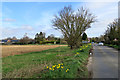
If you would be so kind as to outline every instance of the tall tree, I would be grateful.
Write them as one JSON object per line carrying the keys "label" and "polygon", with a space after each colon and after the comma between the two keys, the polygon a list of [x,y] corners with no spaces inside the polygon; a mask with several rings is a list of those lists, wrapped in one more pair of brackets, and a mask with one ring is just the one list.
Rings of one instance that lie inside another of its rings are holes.
{"label": "tall tree", "polygon": [[79,8],[76,12],[71,8],[73,7],[69,6],[68,7],[64,7],[63,9],[58,12],[58,17],[57,14],[53,20],[52,19],[53,25],[55,28],[55,29],[59,29],[63,34],[68,44],[71,48],[72,50],[73,46],[79,47],[80,43],[82,39],[80,38],[82,38],[81,35],[85,30],[91,27],[91,25],[90,27],[91,23],[95,22],[95,16],[93,16],[90,12],[89,14],[88,10],[83,8],[83,6],[80,10]]}
{"label": "tall tree", "polygon": [[40,32],[38,35],[38,32],[35,36],[35,41],[36,43],[40,43],[40,41],[43,41],[45,37],[45,33],[44,32]]}
{"label": "tall tree", "polygon": [[87,38],[87,34],[85,33],[83,33],[82,38],[82,40],[86,40]]}
{"label": "tall tree", "polygon": [[104,35],[105,43],[113,44],[115,39],[117,39],[118,43],[116,44],[118,45],[120,41],[120,35],[119,37],[120,33],[120,28],[119,23],[119,19],[115,19],[112,23],[109,24],[107,29]]}
{"label": "tall tree", "polygon": [[35,43],[39,43],[39,35],[38,32],[35,36]]}
{"label": "tall tree", "polygon": [[42,32],[40,32],[39,37],[40,41],[43,41],[44,36]]}

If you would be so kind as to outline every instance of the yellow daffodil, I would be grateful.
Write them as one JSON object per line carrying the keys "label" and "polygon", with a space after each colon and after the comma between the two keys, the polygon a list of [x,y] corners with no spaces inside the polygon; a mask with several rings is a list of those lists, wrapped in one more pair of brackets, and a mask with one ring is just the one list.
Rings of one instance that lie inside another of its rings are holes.
{"label": "yellow daffodil", "polygon": [[59,68],[59,67],[60,66],[56,67]]}
{"label": "yellow daffodil", "polygon": [[53,68],[53,70],[54,70],[54,69]]}
{"label": "yellow daffodil", "polygon": [[48,69],[48,66],[47,67]]}
{"label": "yellow daffodil", "polygon": [[78,52],[75,54],[80,54]]}
{"label": "yellow daffodil", "polygon": [[61,68],[63,68],[62,65]]}
{"label": "yellow daffodil", "polygon": [[67,70],[69,70],[68,68]]}
{"label": "yellow daffodil", "polygon": [[68,69],[65,71],[68,72],[70,70]]}
{"label": "yellow daffodil", "polygon": [[51,66],[54,68],[56,66]]}
{"label": "yellow daffodil", "polygon": [[51,70],[52,70],[52,68],[48,68]]}

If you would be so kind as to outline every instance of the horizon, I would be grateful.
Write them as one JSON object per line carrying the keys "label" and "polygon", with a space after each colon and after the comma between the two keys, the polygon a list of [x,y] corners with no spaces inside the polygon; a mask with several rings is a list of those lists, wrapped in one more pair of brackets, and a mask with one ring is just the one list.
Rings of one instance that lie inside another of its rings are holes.
{"label": "horizon", "polygon": [[26,32],[30,38],[34,39],[36,33],[43,32],[45,32],[47,37],[48,36],[51,34],[54,34],[55,37],[61,37],[62,35],[62,33],[60,31],[53,29],[53,27],[51,23],[51,21],[56,13],[57,16],[58,11],[59,11],[66,6],[71,5],[74,11],[75,10],[76,10],[82,6],[89,9],[90,13],[91,13],[96,16],[97,22],[93,23],[90,28],[85,31],[89,38],[90,37],[99,37],[99,36],[104,34],[105,30],[107,29],[107,25],[112,22],[116,19],[118,18],[118,3],[116,2],[3,2],[2,5],[2,37],[0,37],[0,39],[2,39],[15,36],[15,37],[19,39],[23,37]]}

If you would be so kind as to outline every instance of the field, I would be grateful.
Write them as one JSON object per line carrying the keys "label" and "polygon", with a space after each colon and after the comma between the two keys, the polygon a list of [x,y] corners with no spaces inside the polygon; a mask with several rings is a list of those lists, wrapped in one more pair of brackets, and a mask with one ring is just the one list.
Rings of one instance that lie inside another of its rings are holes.
{"label": "field", "polygon": [[2,45],[2,57],[4,57],[17,54],[21,54],[31,52],[41,51],[44,50],[58,47],[62,46],[66,46],[64,45]]}
{"label": "field", "polygon": [[3,57],[2,60],[2,77],[5,78],[77,78],[87,78],[88,76],[88,72],[86,67],[87,63],[87,59],[89,54],[89,51],[91,47],[91,45],[85,45],[83,46],[82,46],[78,49],[71,50],[66,46],[62,46],[51,49],[41,51],[31,52],[23,54],[16,55],[12,56]]}

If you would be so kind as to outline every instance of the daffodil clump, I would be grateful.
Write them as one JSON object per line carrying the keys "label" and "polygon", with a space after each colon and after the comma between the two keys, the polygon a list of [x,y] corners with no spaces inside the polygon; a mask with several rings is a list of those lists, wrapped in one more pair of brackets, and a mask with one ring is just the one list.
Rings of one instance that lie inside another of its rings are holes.
{"label": "daffodil clump", "polygon": [[81,46],[79,50],[75,53],[75,55],[79,55],[81,53],[79,52],[84,52],[85,49],[91,45],[91,43],[89,43],[89,44]]}
{"label": "daffodil clump", "polygon": [[87,48],[88,46],[89,45],[85,45],[81,47],[81,50]]}
{"label": "daffodil clump", "polygon": [[78,52],[74,55],[79,55],[81,53]]}
{"label": "daffodil clump", "polygon": [[91,45],[91,43],[88,44],[83,46],[81,46],[80,50],[86,49],[87,47]]}
{"label": "daffodil clump", "polygon": [[57,69],[63,69],[64,67],[63,68],[63,63],[61,64],[54,65],[51,67],[46,66],[48,67],[45,67],[49,70],[52,70],[53,71]]}
{"label": "daffodil clump", "polygon": [[49,67],[47,66],[46,68],[51,71],[53,71],[57,70],[67,72],[65,73],[69,72],[70,69],[69,68],[62,70],[64,67],[63,63],[55,65],[51,66],[53,67]]}
{"label": "daffodil clump", "polygon": [[68,69],[65,71],[68,72],[70,70]]}

